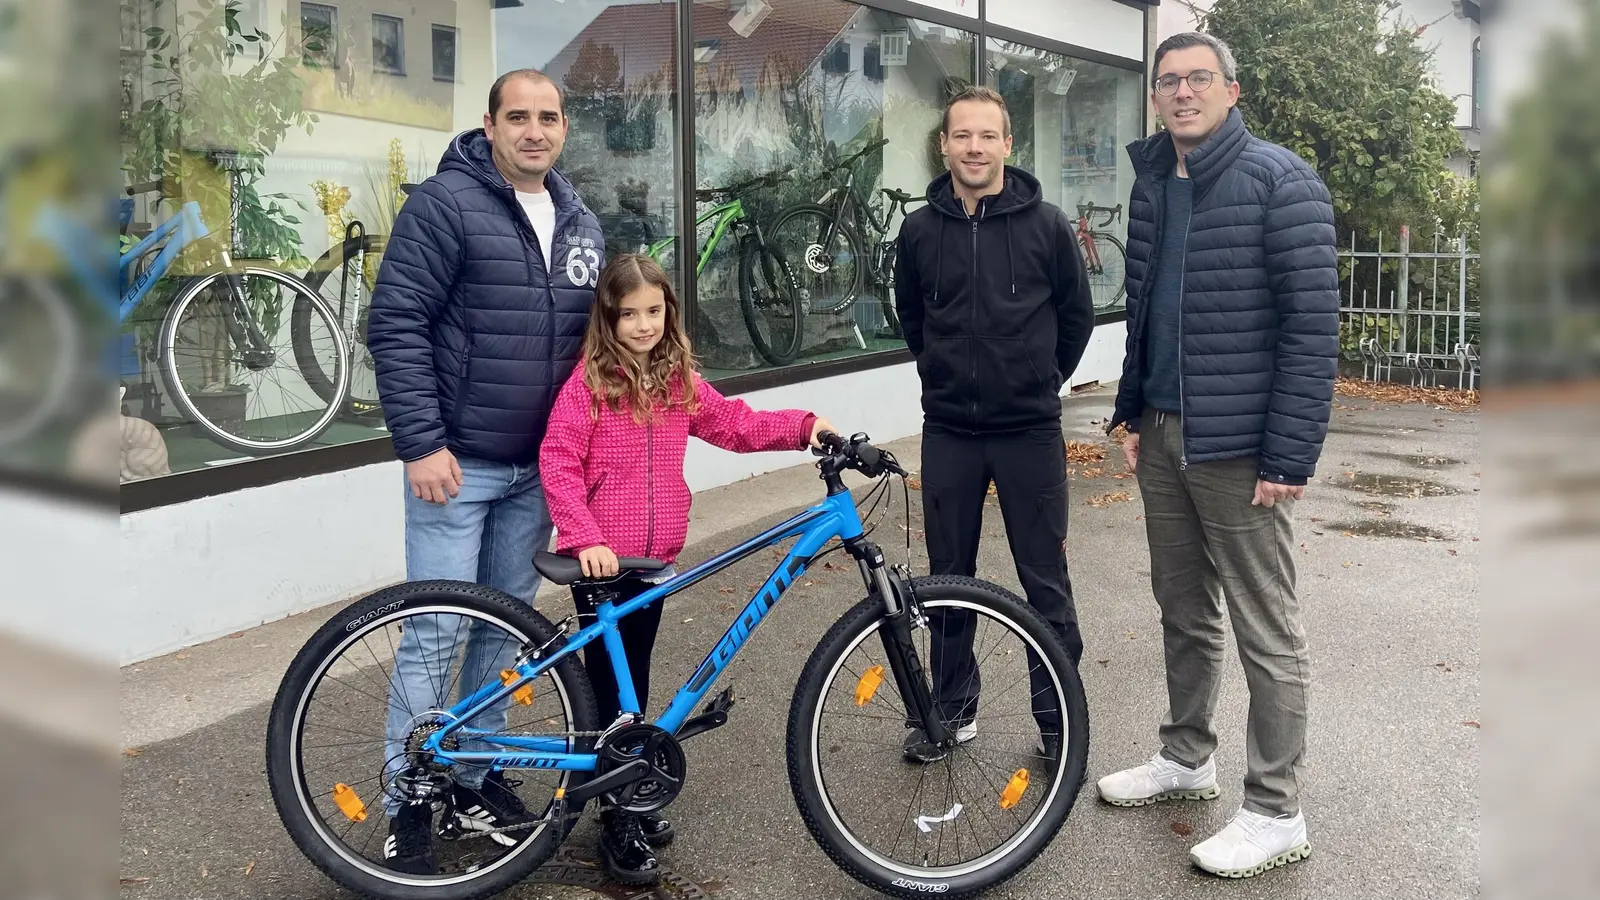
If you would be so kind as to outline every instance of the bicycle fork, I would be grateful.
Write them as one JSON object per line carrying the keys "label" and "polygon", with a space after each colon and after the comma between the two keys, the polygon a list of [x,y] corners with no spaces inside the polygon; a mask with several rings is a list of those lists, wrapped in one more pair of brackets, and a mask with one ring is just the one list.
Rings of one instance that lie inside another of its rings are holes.
{"label": "bicycle fork", "polygon": [[938,711],[926,672],[912,640],[912,626],[924,627],[926,623],[910,585],[910,573],[900,566],[886,567],[881,549],[866,541],[860,541],[860,553],[854,552],[870,597],[875,595],[884,602],[884,617],[879,636],[901,697],[906,702],[907,726],[921,728],[931,743],[944,748],[954,747],[957,739]]}

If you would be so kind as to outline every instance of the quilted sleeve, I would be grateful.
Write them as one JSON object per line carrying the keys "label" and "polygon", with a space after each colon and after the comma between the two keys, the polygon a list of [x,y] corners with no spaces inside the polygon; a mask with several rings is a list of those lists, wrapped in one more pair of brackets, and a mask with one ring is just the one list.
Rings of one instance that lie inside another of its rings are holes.
{"label": "quilted sleeve", "polygon": [[1272,389],[1259,463],[1259,478],[1282,484],[1305,484],[1313,476],[1328,428],[1338,355],[1338,275],[1333,208],[1328,190],[1316,174],[1307,168],[1294,171],[1275,187],[1268,203],[1264,236],[1268,281],[1278,313],[1279,335]]}
{"label": "quilted sleeve", "polygon": [[591,410],[591,394],[584,381],[584,367],[580,364],[574,370],[559,392],[552,409],[539,454],[540,481],[551,518],[558,535],[557,552],[576,552],[605,543],[605,538],[587,503],[587,489],[585,479],[585,462],[589,454],[595,425]]}
{"label": "quilted sleeve", "polygon": [[436,182],[427,181],[408,198],[398,214],[386,246],[370,308],[367,345],[374,363],[376,385],[398,458],[408,462],[425,457],[446,446],[446,428],[440,412],[437,379],[433,363],[432,327],[448,298],[463,256],[461,219],[450,193]]}
{"label": "quilted sleeve", "polygon": [[742,400],[726,398],[699,376],[694,374],[699,408],[690,420],[690,435],[723,449],[739,453],[806,449],[809,445],[814,414],[801,410],[756,411]]}

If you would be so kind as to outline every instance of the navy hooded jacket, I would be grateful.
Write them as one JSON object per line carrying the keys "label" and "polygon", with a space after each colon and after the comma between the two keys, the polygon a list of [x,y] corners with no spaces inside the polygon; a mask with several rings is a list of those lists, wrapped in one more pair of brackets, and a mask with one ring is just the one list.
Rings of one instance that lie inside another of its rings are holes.
{"label": "navy hooded jacket", "polygon": [[[1328,190],[1312,168],[1294,152],[1251,135],[1236,107],[1215,135],[1185,157],[1194,188],[1194,207],[1185,251],[1179,323],[1179,384],[1184,464],[1257,456],[1259,478],[1281,484],[1305,484],[1314,474],[1328,427],[1338,354],[1338,277],[1333,208]],[[1162,181],[1177,163],[1171,135],[1162,132],[1128,146],[1136,174],[1130,206],[1127,258],[1128,331],[1124,369],[1109,430],[1124,422],[1138,432],[1143,407],[1142,386],[1149,295],[1164,217]]]}
{"label": "navy hooded jacket", "polygon": [[578,359],[604,255],[604,241],[598,221],[562,175],[552,168],[544,182],[557,210],[550,267],[511,184],[497,170],[482,128],[459,134],[444,154],[437,173],[414,190],[401,209],[388,240],[372,302],[367,341],[375,366],[377,388],[398,457],[409,462],[446,448],[459,455],[520,465],[535,462],[554,398]]}

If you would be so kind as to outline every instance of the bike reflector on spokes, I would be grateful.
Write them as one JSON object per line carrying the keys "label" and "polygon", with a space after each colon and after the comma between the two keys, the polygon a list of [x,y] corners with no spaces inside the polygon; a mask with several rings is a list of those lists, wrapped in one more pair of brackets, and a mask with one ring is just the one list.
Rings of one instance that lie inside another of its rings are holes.
{"label": "bike reflector on spokes", "polygon": [[874,665],[865,671],[860,678],[855,693],[855,704],[859,707],[864,706],[871,701],[883,681],[884,669],[882,665]]}

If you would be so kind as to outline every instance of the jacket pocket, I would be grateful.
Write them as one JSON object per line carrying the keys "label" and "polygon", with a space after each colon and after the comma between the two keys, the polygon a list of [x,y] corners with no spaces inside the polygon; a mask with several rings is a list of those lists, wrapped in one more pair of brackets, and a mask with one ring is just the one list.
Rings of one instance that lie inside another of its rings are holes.
{"label": "jacket pocket", "polygon": [[459,427],[467,407],[472,383],[471,374],[472,365],[471,340],[469,336],[465,347],[460,351],[461,371],[457,384],[454,401],[454,406],[451,412],[450,426],[449,430],[454,433],[459,434]]}
{"label": "jacket pocket", "polygon": [[985,338],[980,344],[978,363],[978,380],[984,409],[1005,417],[1004,412],[1020,413],[1041,408],[1041,400],[1050,390],[1025,341],[1014,338]]}
{"label": "jacket pocket", "polygon": [[929,337],[927,348],[918,360],[918,368],[924,388],[924,394],[930,403],[949,411],[967,406],[975,400],[973,378],[972,340],[966,336],[950,337],[949,336]]}

